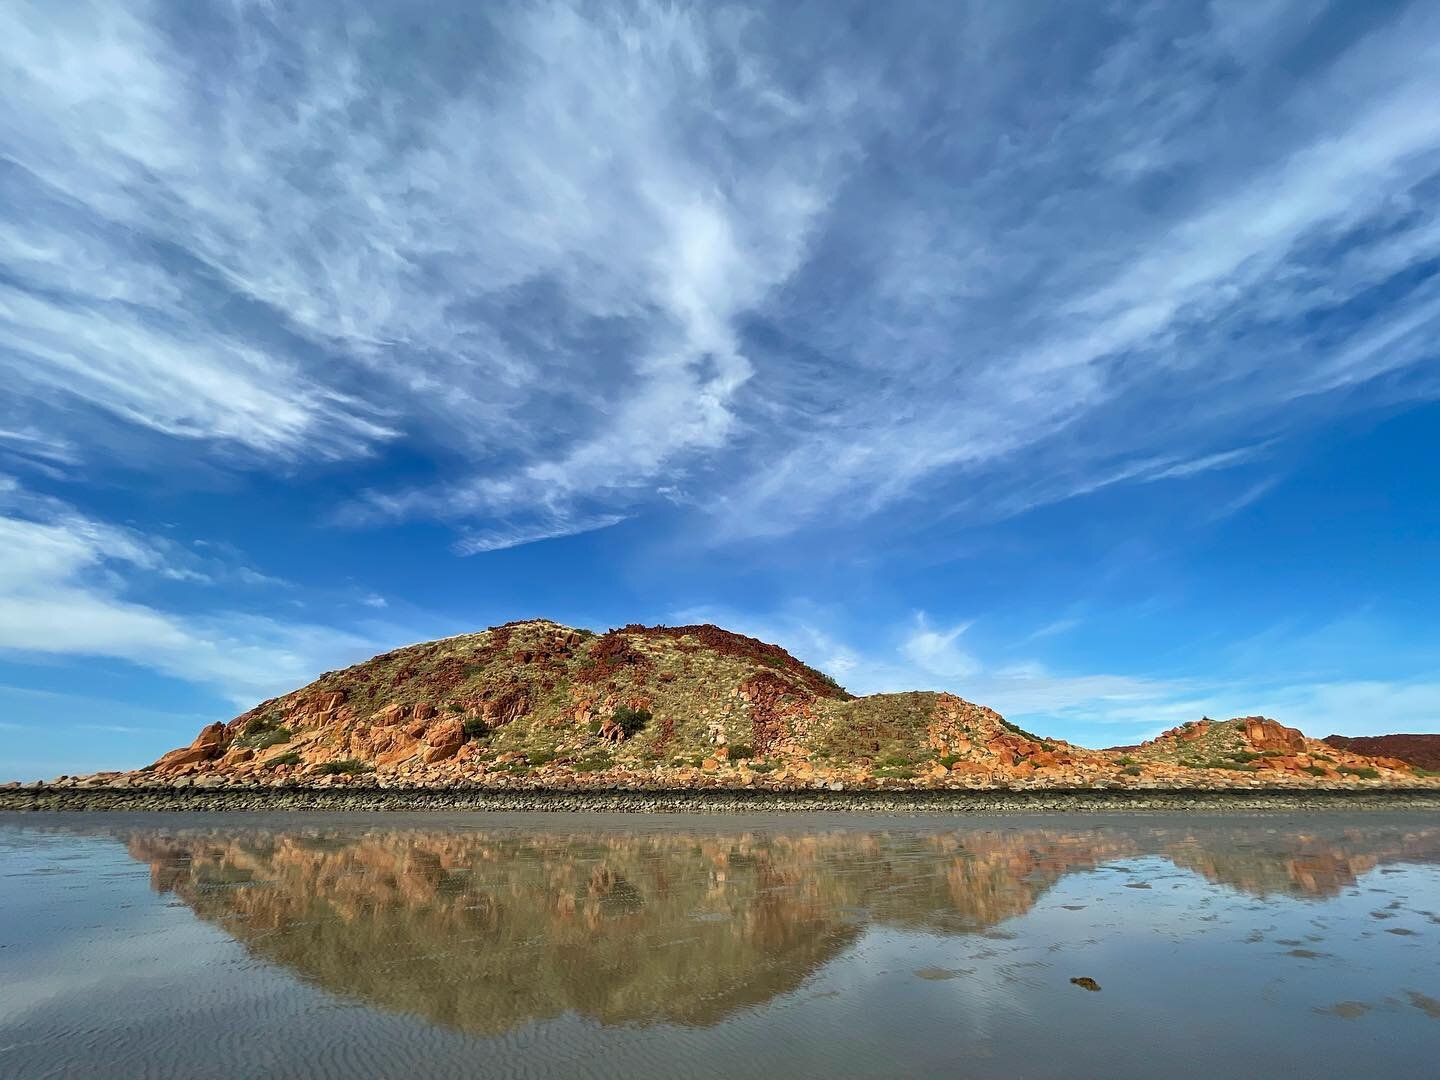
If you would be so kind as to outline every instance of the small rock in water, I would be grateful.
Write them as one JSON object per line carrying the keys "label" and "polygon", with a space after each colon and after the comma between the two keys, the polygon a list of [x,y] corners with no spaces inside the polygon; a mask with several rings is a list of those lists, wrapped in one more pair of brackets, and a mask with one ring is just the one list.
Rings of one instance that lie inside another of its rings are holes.
{"label": "small rock in water", "polygon": [[1093,978],[1087,977],[1075,977],[1070,979],[1071,983],[1089,991],[1096,992],[1100,991],[1101,987]]}

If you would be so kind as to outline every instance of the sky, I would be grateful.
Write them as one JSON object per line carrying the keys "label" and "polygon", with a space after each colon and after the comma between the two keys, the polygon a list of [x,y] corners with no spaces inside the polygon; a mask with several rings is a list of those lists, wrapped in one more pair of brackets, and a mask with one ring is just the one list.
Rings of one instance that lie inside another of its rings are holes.
{"label": "sky", "polygon": [[1025,727],[1095,747],[1131,743],[1198,716],[1270,715],[1318,736],[1440,729],[1440,4],[1256,0],[1197,3],[532,3],[14,2],[0,8],[0,533],[0,781],[138,766],[258,701],[395,646],[530,617],[589,627],[710,621],[779,643],[858,693],[934,687],[991,705]]}

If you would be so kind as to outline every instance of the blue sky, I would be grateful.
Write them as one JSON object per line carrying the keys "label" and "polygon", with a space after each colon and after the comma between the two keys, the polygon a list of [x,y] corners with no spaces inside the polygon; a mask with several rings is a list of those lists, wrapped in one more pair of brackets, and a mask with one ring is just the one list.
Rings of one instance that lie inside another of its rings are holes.
{"label": "blue sky", "polygon": [[1440,8],[1427,3],[989,4],[536,4],[20,3],[0,15],[0,463],[0,778],[138,765],[261,698],[396,645],[531,616],[590,626],[710,620],[778,642],[860,692],[936,686],[992,705],[1028,726],[1095,746],[1135,741],[1190,717],[1264,712],[1315,734],[1440,730],[1440,336]]}

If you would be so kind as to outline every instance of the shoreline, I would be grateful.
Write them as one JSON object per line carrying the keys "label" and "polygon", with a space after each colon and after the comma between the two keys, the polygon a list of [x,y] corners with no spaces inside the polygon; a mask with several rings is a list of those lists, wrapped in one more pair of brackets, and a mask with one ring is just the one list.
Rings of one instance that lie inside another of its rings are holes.
{"label": "shoreline", "polygon": [[599,788],[544,791],[463,787],[390,789],[369,787],[102,788],[63,788],[31,786],[0,790],[0,812],[220,811],[225,812],[304,811],[433,811],[603,813],[685,813],[708,814],[801,811],[837,811],[855,813],[968,813],[1165,811],[1184,812],[1225,812],[1259,810],[1440,810],[1440,791],[1413,788],[1197,790],[1172,789],[947,790],[856,791],[712,789],[686,790]]}

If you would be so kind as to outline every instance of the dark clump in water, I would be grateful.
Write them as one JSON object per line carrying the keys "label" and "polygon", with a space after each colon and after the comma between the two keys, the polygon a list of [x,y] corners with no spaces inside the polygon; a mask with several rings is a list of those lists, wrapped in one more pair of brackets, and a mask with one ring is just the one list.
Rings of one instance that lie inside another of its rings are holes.
{"label": "dark clump in water", "polygon": [[[1440,898],[1440,825],[1397,814],[1229,819],[1031,817],[977,821],[780,816],[721,819],[470,816],[0,818],[0,1074],[180,1076],[734,1076],[1153,1076],[1249,1076],[1285,1073],[1302,1054],[1308,1076],[1424,1075],[1440,1012],[1440,956],[1425,940]],[[1391,901],[1382,933],[1367,895],[1383,870]]]}

